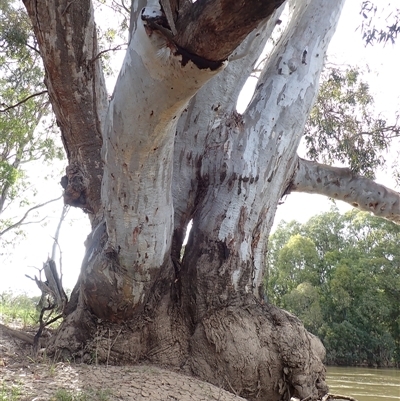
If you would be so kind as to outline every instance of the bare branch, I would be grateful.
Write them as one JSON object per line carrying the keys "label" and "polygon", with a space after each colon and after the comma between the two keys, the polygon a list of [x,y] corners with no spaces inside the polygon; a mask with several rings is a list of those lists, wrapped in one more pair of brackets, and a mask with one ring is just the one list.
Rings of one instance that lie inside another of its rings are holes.
{"label": "bare branch", "polygon": [[53,236],[54,241],[52,249],[52,252],[51,259],[55,260],[56,247],[58,244],[59,233],[60,233],[61,226],[69,210],[69,205],[64,205],[58,225],[56,231],[54,238]]}
{"label": "bare branch", "polygon": [[62,287],[62,275],[63,277],[62,270],[62,252],[58,240],[61,227],[62,224],[69,211],[70,207],[69,205],[64,205],[61,215],[60,220],[58,224],[54,238],[53,237],[54,241],[52,249],[52,254],[51,259],[55,261],[56,251],[56,246],[58,246],[60,254],[59,262],[60,266],[60,282]]}
{"label": "bare branch", "polygon": [[40,51],[35,47],[30,45],[27,43],[26,42],[26,46],[37,53],[39,55],[40,55]]}
{"label": "bare branch", "polygon": [[[0,231],[0,237],[6,233],[7,232],[21,225],[22,225],[24,221],[27,217],[30,212],[34,210],[44,206],[58,200],[62,198],[62,196],[59,197],[35,206],[26,211],[26,212],[22,218],[17,222],[14,224],[13,224],[2,231]],[[26,223],[24,223],[24,224],[28,224]]]}
{"label": "bare branch", "polygon": [[116,51],[121,50],[121,47],[127,45],[127,43],[123,43],[123,44],[118,45],[113,48],[106,49],[102,51],[101,51],[91,60],[89,61],[92,63],[96,61],[98,59],[104,54],[110,51]]}
{"label": "bare branch", "polygon": [[0,112],[5,112],[13,108],[15,108],[24,103],[30,99],[34,97],[39,96],[48,92],[49,91],[45,90],[44,91],[37,93],[33,94],[29,96],[17,103],[13,105],[9,106],[8,105],[5,109],[1,109]]}
{"label": "bare branch", "polygon": [[329,197],[349,203],[349,204],[362,210],[371,212],[375,215],[400,224],[400,194],[397,192],[377,183],[370,179],[355,174],[348,168],[343,168],[333,167],[306,160],[299,158],[298,166],[286,193],[294,192],[302,192],[325,195]]}

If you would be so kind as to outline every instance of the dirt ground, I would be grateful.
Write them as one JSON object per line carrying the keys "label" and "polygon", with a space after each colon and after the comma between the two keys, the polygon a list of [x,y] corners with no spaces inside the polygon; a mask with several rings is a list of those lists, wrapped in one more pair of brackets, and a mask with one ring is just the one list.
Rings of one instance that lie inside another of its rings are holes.
{"label": "dirt ground", "polygon": [[[33,358],[32,347],[6,333],[0,329],[0,401],[43,401],[86,400],[112,401],[116,400],[137,401],[184,401],[188,400],[205,401],[213,400],[226,401],[238,401],[243,399],[212,385],[190,377],[152,366],[115,366],[91,365],[57,362],[43,355]],[[65,389],[69,395],[74,394],[74,398],[61,398],[60,389]]]}

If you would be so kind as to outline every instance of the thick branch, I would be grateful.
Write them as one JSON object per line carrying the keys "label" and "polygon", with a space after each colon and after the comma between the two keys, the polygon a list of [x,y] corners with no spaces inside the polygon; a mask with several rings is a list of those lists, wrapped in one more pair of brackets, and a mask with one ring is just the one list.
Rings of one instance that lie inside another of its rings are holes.
{"label": "thick branch", "polygon": [[288,191],[302,192],[325,195],[332,198],[346,202],[362,210],[371,212],[375,215],[400,224],[400,194],[395,191],[364,177],[353,174],[350,169],[333,167],[302,159],[299,158],[299,163]]}
{"label": "thick branch", "polygon": [[[49,94],[50,100],[60,128],[65,149],[71,166],[80,173],[78,179],[81,185],[80,192],[73,201],[68,202],[68,195],[65,202],[91,212],[94,221],[101,211],[100,200],[100,191],[102,171],[102,165],[100,153],[102,142],[101,130],[105,110],[108,104],[100,58],[97,57],[99,53],[93,10],[90,0],[75,1],[63,0],[49,3],[43,0],[23,0],[31,20],[45,68],[46,76],[45,81]],[[76,173],[73,182],[65,183],[75,187]]]}
{"label": "thick branch", "polygon": [[[177,1],[163,0],[162,4],[173,35],[173,41],[183,49],[190,53],[211,61],[223,61],[234,51],[250,32],[254,30],[262,20],[269,18],[274,11],[282,4],[285,0],[266,0],[262,1],[256,0],[247,1],[225,0],[213,0],[197,1],[188,6],[187,2],[179,2],[179,9],[177,9]],[[175,19],[171,24],[171,16]]]}
{"label": "thick branch", "polygon": [[186,227],[196,208],[198,197],[202,196],[206,183],[199,179],[202,167],[202,160],[209,145],[207,138],[215,125],[223,118],[233,113],[236,108],[237,99],[241,91],[275,26],[277,21],[283,10],[282,5],[267,22],[261,25],[249,35],[231,56],[227,68],[205,85],[191,100],[189,105],[179,120],[174,148],[173,187],[175,228],[179,234],[180,242],[176,248],[177,252],[176,258],[180,258],[180,248],[184,239]]}

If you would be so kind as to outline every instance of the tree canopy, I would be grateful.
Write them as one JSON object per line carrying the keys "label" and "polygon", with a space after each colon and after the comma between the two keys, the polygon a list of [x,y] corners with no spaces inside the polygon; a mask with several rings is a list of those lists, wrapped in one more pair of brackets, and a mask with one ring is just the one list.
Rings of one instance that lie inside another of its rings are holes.
{"label": "tree canopy", "polygon": [[334,206],[330,212],[317,215],[304,224],[282,222],[270,238],[270,249],[268,259],[268,273],[266,277],[266,286],[269,301],[293,313],[301,319],[309,331],[321,338],[327,350],[327,362],[331,364],[350,365],[388,366],[400,364],[400,251],[398,245],[400,238],[400,230],[399,226],[355,209],[342,215]]}
{"label": "tree canopy", "polygon": [[[5,1],[0,4],[0,237],[12,227],[18,227],[25,213],[18,215],[18,207],[25,212],[32,204],[36,206],[35,201],[36,187],[27,174],[30,162],[40,160],[47,162],[64,157],[64,153],[54,127],[54,122],[51,118],[50,104],[43,80],[43,69],[40,55],[28,16],[20,4],[13,1]],[[14,209],[14,213],[6,215],[5,211],[11,204]]]}

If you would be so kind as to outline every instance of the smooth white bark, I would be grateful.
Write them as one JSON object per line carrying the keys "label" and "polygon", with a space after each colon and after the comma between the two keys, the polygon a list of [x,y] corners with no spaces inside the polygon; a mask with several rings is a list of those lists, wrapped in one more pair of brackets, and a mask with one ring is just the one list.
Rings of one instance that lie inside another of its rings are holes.
{"label": "smooth white bark", "polygon": [[[208,192],[206,203],[202,209],[197,228],[226,243],[231,253],[238,255],[244,266],[248,266],[245,262],[251,262],[252,270],[245,291],[257,293],[263,277],[267,238],[278,202],[292,175],[297,161],[296,153],[307,116],[314,102],[318,87],[319,75],[323,67],[324,56],[340,15],[343,1],[333,3],[327,0],[296,1],[291,21],[275,50],[271,56],[259,82],[258,88],[251,103],[243,116],[243,121],[225,123],[218,136],[208,147],[216,150],[209,153],[207,163],[203,161],[202,171],[214,171],[214,176],[220,177],[219,171],[224,171],[224,178],[219,186]],[[247,268],[238,267],[231,275],[233,287],[239,288],[240,279]]]}
{"label": "smooth white bark", "polygon": [[325,195],[331,198],[346,202],[353,206],[362,210],[371,212],[375,215],[392,221],[400,225],[400,195],[399,193],[373,181],[373,180],[353,174],[349,168],[340,168],[324,165],[299,158],[297,167],[290,187],[290,191],[295,192],[302,192]]}
{"label": "smooth white bark", "polygon": [[282,6],[273,14],[269,20],[258,29],[250,34],[242,44],[232,55],[227,68],[207,83],[192,99],[179,120],[175,142],[174,156],[173,189],[175,216],[175,227],[183,229],[191,218],[195,207],[194,203],[198,195],[199,187],[203,184],[199,179],[202,158],[206,154],[209,143],[208,137],[214,135],[213,129],[223,125],[226,118],[234,113],[239,95],[264,48],[267,41],[275,27],[284,7]]}
{"label": "smooth white bark", "polygon": [[[173,144],[178,118],[190,99],[217,71],[200,70],[190,62],[182,66],[180,56],[175,56],[166,40],[157,31],[147,31],[139,15],[136,30],[133,35],[119,76],[110,106],[104,131],[103,156],[105,164],[102,188],[102,194],[108,237],[107,248],[118,254],[120,264],[133,270],[133,281],[138,284],[133,289],[134,296],[142,296],[145,282],[151,282],[151,269],[158,268],[162,265],[170,248],[173,228],[173,210],[171,190]],[[147,8],[143,13],[158,13],[157,8]]]}

